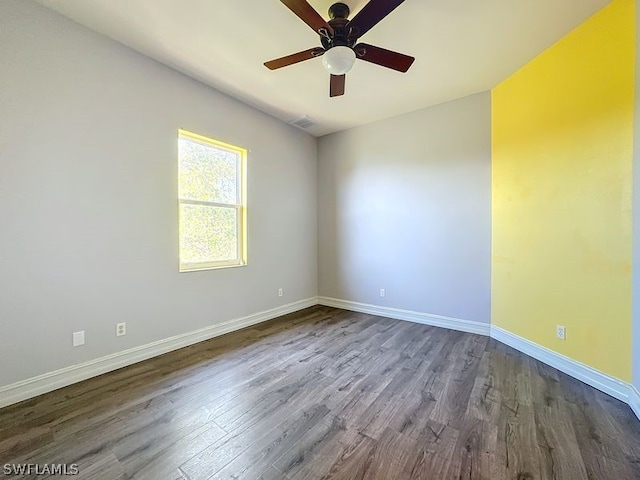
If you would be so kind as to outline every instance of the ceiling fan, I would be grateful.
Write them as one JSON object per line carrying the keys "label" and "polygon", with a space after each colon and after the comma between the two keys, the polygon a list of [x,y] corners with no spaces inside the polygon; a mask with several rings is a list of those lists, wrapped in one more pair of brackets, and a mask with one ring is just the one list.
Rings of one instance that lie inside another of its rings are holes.
{"label": "ceiling fan", "polygon": [[263,63],[268,69],[273,70],[322,56],[324,65],[331,75],[330,80],[330,97],[344,95],[346,74],[352,67],[356,59],[362,60],[405,73],[410,67],[416,58],[364,43],[357,43],[358,39],[405,1],[403,0],[370,0],[352,20],[348,20],[350,9],[345,3],[334,3],[329,10],[330,21],[325,21],[306,0],[282,0],[280,1],[315,31],[320,37],[321,47],[313,48]]}

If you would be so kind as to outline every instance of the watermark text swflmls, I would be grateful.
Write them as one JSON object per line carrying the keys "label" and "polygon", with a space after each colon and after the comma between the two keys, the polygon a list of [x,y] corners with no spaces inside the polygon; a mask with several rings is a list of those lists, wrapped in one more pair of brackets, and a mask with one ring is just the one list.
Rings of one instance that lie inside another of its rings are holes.
{"label": "watermark text swflmls", "polygon": [[78,475],[79,469],[77,464],[4,464],[3,469],[3,473],[7,476],[30,475],[66,475],[71,476]]}

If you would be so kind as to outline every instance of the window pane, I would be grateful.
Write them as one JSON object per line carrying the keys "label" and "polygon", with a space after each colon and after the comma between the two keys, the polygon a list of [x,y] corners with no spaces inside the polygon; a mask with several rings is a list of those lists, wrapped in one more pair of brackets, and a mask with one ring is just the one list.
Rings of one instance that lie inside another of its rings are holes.
{"label": "window pane", "polygon": [[233,208],[180,204],[180,259],[182,264],[210,262],[233,261],[239,259],[237,232],[237,222],[238,210]]}
{"label": "window pane", "polygon": [[185,138],[179,138],[179,195],[182,199],[229,204],[238,204],[238,176],[239,154],[225,149],[207,145]]}

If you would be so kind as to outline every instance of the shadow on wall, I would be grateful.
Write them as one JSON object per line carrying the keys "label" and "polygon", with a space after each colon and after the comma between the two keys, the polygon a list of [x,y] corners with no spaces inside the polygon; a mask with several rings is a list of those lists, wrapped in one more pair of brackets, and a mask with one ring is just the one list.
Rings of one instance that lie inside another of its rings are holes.
{"label": "shadow on wall", "polygon": [[[489,309],[491,204],[490,135],[490,94],[484,93],[321,138],[319,142],[319,236],[320,295],[324,296],[488,323]],[[387,295],[380,297],[382,287]]]}

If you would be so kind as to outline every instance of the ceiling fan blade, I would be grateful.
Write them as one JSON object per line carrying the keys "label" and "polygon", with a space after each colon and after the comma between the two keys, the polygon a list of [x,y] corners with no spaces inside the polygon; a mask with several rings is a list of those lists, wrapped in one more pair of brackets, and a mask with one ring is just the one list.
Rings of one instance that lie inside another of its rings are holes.
{"label": "ceiling fan blade", "polygon": [[359,43],[354,48],[357,58],[369,62],[398,71],[405,73],[411,66],[416,58],[378,47],[363,43]]}
{"label": "ceiling fan blade", "polygon": [[321,56],[326,52],[321,48],[316,47],[308,50],[296,53],[283,57],[269,61],[264,63],[265,66],[271,70],[277,69],[297,63],[314,58]]}
{"label": "ceiling fan blade", "polygon": [[345,91],[345,85],[346,75],[331,75],[330,82],[330,97],[334,97],[344,95]]}
{"label": "ceiling fan blade", "polygon": [[333,29],[320,15],[306,0],[280,0],[286,6],[317,33],[320,33],[320,29],[325,29],[328,34],[333,35]]}
{"label": "ceiling fan blade", "polygon": [[405,1],[403,0],[370,0],[358,13],[350,22],[348,26],[354,29],[354,37],[359,38],[367,32],[390,13],[397,7]]}

